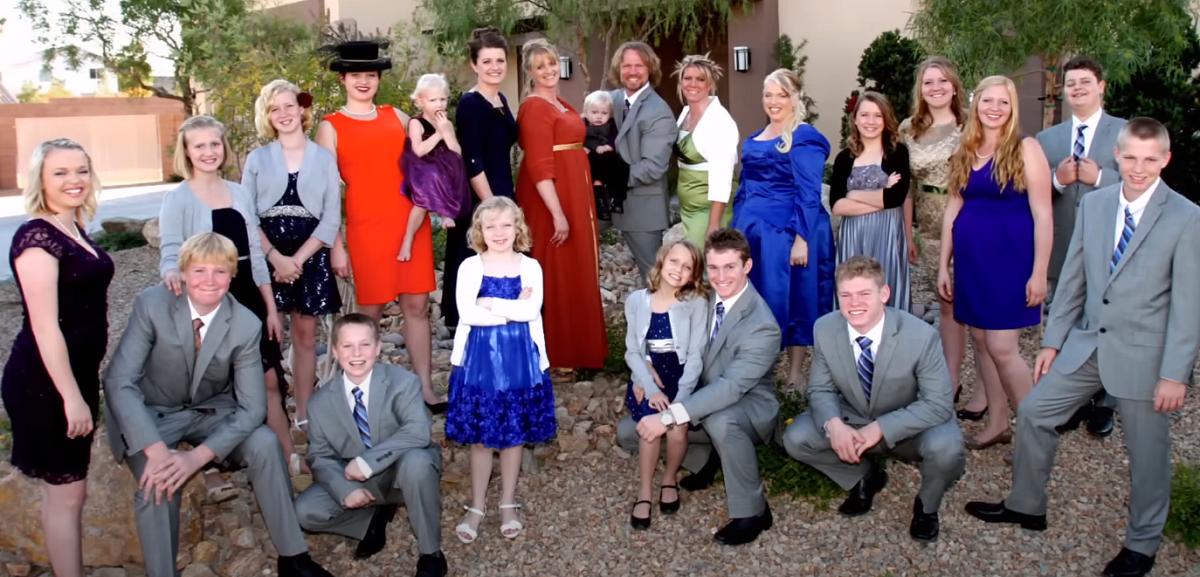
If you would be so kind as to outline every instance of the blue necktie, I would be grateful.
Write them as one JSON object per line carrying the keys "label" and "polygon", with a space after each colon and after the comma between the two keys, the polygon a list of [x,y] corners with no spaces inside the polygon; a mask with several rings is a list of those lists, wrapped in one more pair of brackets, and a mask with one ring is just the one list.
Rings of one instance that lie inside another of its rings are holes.
{"label": "blue necktie", "polygon": [[1134,233],[1136,226],[1128,206],[1125,207],[1124,224],[1120,239],[1118,241],[1110,263],[1110,274],[1114,272],[1130,242]]}
{"label": "blue necktie", "polygon": [[368,449],[372,448],[371,436],[368,421],[368,417],[366,408],[363,402],[363,391],[358,387],[354,387],[352,391],[355,399],[354,413],[354,417],[362,442]]}
{"label": "blue necktie", "polygon": [[724,304],[721,302],[717,302],[715,309],[715,321],[711,336],[710,335],[710,347],[713,343],[721,325],[725,314]]}
{"label": "blue necktie", "polygon": [[855,339],[861,350],[857,365],[857,371],[860,383],[865,393],[866,397],[869,401],[871,395],[874,366],[874,360],[870,348],[873,342],[865,336],[861,336]]}
{"label": "blue necktie", "polygon": [[1085,155],[1084,137],[1084,132],[1087,128],[1087,125],[1082,124],[1077,127],[1077,135],[1073,147],[1073,155],[1077,161]]}

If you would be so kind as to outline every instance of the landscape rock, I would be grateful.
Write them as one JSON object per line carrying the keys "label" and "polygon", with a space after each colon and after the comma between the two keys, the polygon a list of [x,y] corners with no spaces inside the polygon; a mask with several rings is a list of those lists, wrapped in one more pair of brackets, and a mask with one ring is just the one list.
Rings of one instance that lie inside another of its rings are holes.
{"label": "landscape rock", "polygon": [[28,564],[7,563],[6,568],[9,574],[14,577],[27,577],[31,571],[31,566]]}
{"label": "landscape rock", "polygon": [[145,222],[141,231],[149,246],[156,248],[161,248],[161,235],[158,217],[154,218]]}
{"label": "landscape rock", "polygon": [[229,538],[233,545],[241,549],[252,549],[255,545],[255,539],[253,529],[246,527],[242,527],[233,531]]}
{"label": "landscape rock", "polygon": [[127,573],[125,569],[120,567],[104,567],[95,570],[92,572],[91,577],[127,577]]}
{"label": "landscape rock", "polygon": [[136,219],[125,217],[117,217],[104,220],[100,225],[106,234],[131,233],[138,234],[142,233],[149,219]]}
{"label": "landscape rock", "polygon": [[270,559],[261,550],[247,550],[238,553],[222,564],[220,571],[225,577],[260,577],[262,571],[270,566]]}
{"label": "landscape rock", "polygon": [[181,577],[218,577],[206,563],[193,563],[187,566],[181,573]]}
{"label": "landscape rock", "polygon": [[566,453],[577,454],[586,451],[590,448],[590,441],[587,437],[570,434],[564,434],[560,433],[558,439],[558,445],[561,453]]}
{"label": "landscape rock", "polygon": [[[96,567],[116,567],[131,563],[141,564],[143,559],[133,514],[133,498],[138,486],[126,466],[117,464],[107,443],[104,428],[99,428],[95,436],[88,475],[88,492],[83,521],[83,553],[85,565]],[[4,528],[0,533],[0,550],[12,551],[35,564],[48,564],[41,522],[41,483],[21,474],[5,459],[0,464],[0,517]],[[203,480],[198,474],[183,490],[180,517],[180,548],[190,548],[202,538],[201,507],[204,494]]]}

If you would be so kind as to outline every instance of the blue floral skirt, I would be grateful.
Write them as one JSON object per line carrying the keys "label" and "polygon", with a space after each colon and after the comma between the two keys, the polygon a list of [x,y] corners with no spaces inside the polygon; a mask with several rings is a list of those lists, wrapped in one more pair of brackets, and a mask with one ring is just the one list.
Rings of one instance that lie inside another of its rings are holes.
{"label": "blue floral skirt", "polygon": [[462,365],[454,367],[450,377],[449,402],[445,432],[448,439],[465,444],[481,444],[489,448],[502,449],[532,443],[544,442],[554,437],[557,429],[553,388],[548,371],[540,371],[540,352],[530,335],[528,323],[510,323],[499,326],[470,328]]}

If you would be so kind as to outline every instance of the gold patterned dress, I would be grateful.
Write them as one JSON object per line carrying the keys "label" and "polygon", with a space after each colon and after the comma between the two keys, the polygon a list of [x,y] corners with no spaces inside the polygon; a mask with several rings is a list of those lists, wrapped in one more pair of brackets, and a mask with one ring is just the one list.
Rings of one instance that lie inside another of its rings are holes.
{"label": "gold patterned dress", "polygon": [[962,135],[961,126],[947,124],[930,126],[919,140],[913,138],[910,133],[911,118],[903,120],[899,130],[905,144],[908,148],[912,180],[915,220],[922,225],[922,234],[928,238],[939,240],[946,203],[945,189],[948,185],[949,169],[949,160],[959,143]]}

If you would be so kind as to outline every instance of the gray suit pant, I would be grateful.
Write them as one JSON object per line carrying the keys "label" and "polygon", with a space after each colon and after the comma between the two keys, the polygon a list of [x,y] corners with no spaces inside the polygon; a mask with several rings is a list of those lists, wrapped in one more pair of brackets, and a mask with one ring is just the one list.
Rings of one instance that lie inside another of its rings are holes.
{"label": "gray suit pant", "polygon": [[[769,439],[762,439],[746,411],[739,405],[746,401],[744,397],[738,403],[709,415],[701,422],[702,430],[690,431],[688,451],[683,466],[690,471],[698,471],[706,462],[711,452],[715,447],[720,457],[726,492],[727,509],[730,518],[743,518],[757,516],[766,509],[765,491],[759,473],[755,445],[765,443]],[[640,438],[637,433],[636,425],[631,416],[626,416],[618,425],[617,436],[618,444],[624,449],[634,454],[638,452]]]}
{"label": "gray suit pant", "polygon": [[662,245],[663,229],[653,231],[622,231],[622,237],[630,249],[644,281],[648,279],[649,272],[654,266],[658,251]]}
{"label": "gray suit pant", "polygon": [[[1074,412],[1102,388],[1096,357],[1095,353],[1072,375],[1052,368],[1019,406],[1013,468],[1013,491],[1004,504],[1014,511],[1034,515],[1046,515],[1049,499],[1047,485],[1054,465],[1059,436],[1054,427],[1067,421]],[[1125,548],[1147,555],[1155,555],[1160,545],[1169,507],[1171,476],[1170,445],[1170,413],[1155,412],[1153,401],[1118,399],[1116,401],[1121,421],[1132,481]]]}
{"label": "gray suit pant", "polygon": [[[884,441],[866,452],[872,455],[893,455],[910,462],[919,463],[921,475],[921,486],[918,493],[925,513],[937,513],[945,494],[961,476],[965,468],[964,438],[957,422],[952,420],[932,427],[888,449]],[[845,490],[851,490],[866,474],[869,468],[865,459],[856,464],[844,462],[832,449],[830,440],[813,419],[811,412],[806,411],[789,425],[784,434],[783,444],[790,456],[821,471]]]}
{"label": "gray suit pant", "polygon": [[[226,462],[246,469],[259,507],[275,548],[281,556],[297,555],[308,551],[293,505],[291,485],[286,464],[277,437],[265,426],[260,426],[229,454]],[[148,501],[139,490],[135,497],[135,517],[148,577],[169,577],[179,575],[176,568],[181,500],[178,496],[159,505],[155,505],[153,494]],[[168,416],[166,421],[160,421],[160,435],[172,449],[182,440],[198,447],[229,415],[209,415],[187,411]],[[147,462],[146,456],[140,452],[125,458],[136,480],[140,479]]]}
{"label": "gray suit pant", "polygon": [[410,526],[418,542],[418,549],[421,554],[431,554],[441,550],[441,506],[440,483],[441,453],[437,448],[409,449],[390,467],[369,479],[364,485],[376,499],[374,505],[356,509],[347,509],[318,482],[296,497],[295,508],[301,526],[309,532],[332,533],[360,540],[365,536],[377,505],[392,504],[405,506]]}

